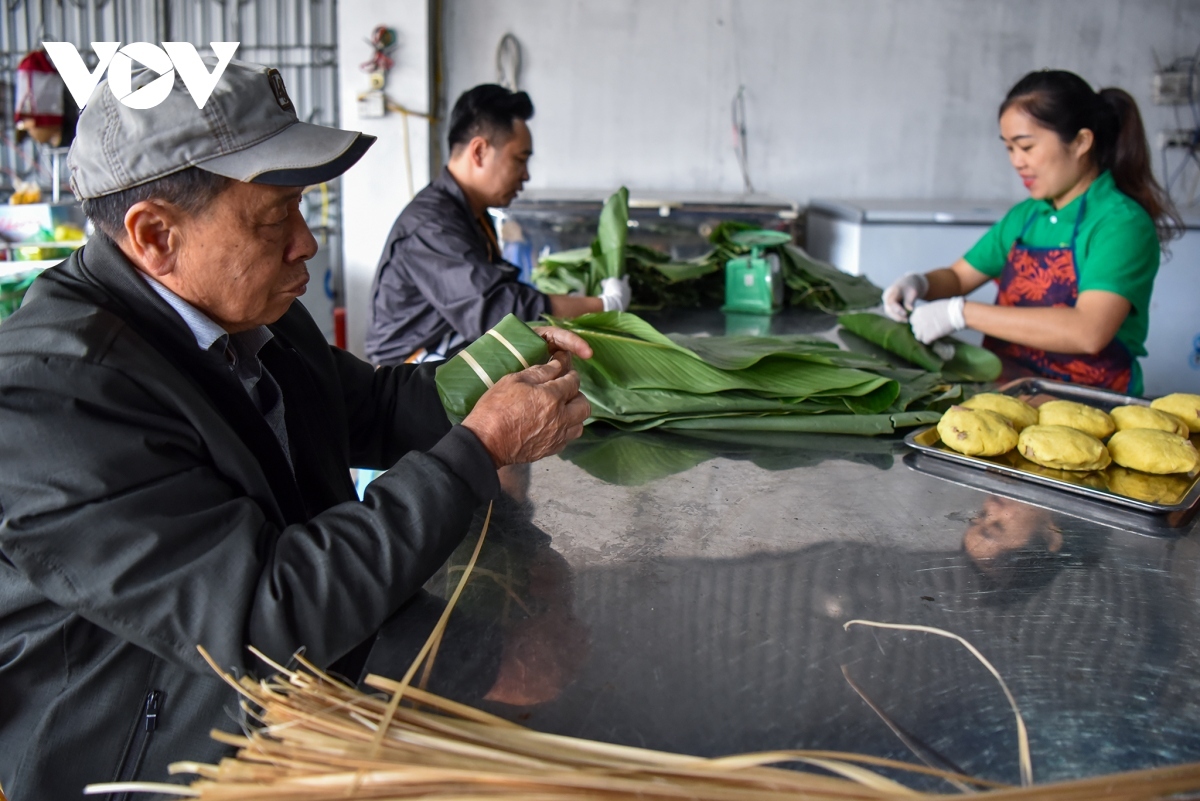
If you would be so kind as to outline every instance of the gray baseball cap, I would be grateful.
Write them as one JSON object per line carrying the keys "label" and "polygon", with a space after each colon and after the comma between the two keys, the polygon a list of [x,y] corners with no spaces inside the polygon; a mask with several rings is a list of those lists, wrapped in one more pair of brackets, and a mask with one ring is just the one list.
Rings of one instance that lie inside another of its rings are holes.
{"label": "gray baseball cap", "polygon": [[[149,109],[132,109],[116,99],[106,79],[95,88],[79,117],[76,135],[68,156],[72,191],[81,201],[136,187],[193,166],[239,181],[284,186],[307,186],[333,179],[357,162],[376,139],[371,135],[300,122],[278,71],[261,65],[231,60],[203,108],[199,110],[176,70],[173,89],[159,105]],[[132,73],[131,87],[134,92],[161,76],[145,67]],[[204,60],[210,71],[216,63],[212,58]]]}

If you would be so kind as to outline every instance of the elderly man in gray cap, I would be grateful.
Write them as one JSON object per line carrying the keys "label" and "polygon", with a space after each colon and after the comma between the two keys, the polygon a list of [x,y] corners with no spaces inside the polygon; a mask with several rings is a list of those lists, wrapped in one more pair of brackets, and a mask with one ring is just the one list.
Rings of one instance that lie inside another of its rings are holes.
{"label": "elderly man in gray cap", "polygon": [[[374,141],[370,136],[300,123],[277,71],[234,61],[201,111],[178,80],[164,103],[148,111],[129,108],[102,82],[82,113],[70,159],[72,186],[98,231],[82,250],[41,276],[0,334],[0,784],[13,799],[73,799],[87,782],[165,780],[167,763],[182,758],[212,760],[223,752],[207,735],[214,726],[236,731],[234,700],[196,653],[200,643],[225,667],[250,670],[249,644],[282,662],[302,646],[311,660],[353,676],[364,663],[378,629],[388,624],[465,536],[475,509],[498,492],[497,468],[551,455],[579,434],[588,412],[569,354],[591,355],[584,342],[560,330],[545,330],[553,360],[497,382],[460,426],[451,426],[438,401],[430,367],[411,366],[379,369],[327,344],[297,298],[309,279],[304,265],[318,247],[300,211],[302,187],[334,178],[354,164]],[[352,465],[386,470],[359,503],[349,476]],[[144,72],[133,79],[134,90],[159,76]]]}

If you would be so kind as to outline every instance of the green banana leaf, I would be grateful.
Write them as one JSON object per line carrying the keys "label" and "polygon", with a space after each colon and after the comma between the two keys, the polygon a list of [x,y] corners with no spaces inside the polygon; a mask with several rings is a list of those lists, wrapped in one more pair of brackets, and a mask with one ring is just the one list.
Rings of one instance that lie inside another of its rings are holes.
{"label": "green banana leaf", "polygon": [[580,375],[582,389],[592,404],[594,417],[624,419],[636,416],[658,416],[667,414],[721,412],[803,412],[846,411],[847,407],[840,398],[793,399],[764,397],[751,392],[737,391],[714,393],[698,393],[669,389],[628,389],[609,382],[603,373],[592,364],[592,360],[576,360],[575,366]]}
{"label": "green banana leaf", "polygon": [[536,277],[536,285],[540,291],[552,295],[566,295],[574,291],[582,292],[582,289],[572,285],[567,281],[556,276],[546,275]]}
{"label": "green banana leaf", "polygon": [[872,436],[893,433],[899,428],[937,422],[941,417],[941,412],[926,410],[885,414],[834,413],[814,414],[792,413],[751,413],[725,412],[658,415],[651,417],[607,418],[593,418],[592,422],[601,421],[623,431],[644,431],[653,429],[684,430],[769,431],[805,433],[822,433]]}
{"label": "green banana leaf", "polygon": [[690,262],[664,262],[652,264],[652,268],[664,277],[668,283],[677,283],[694,280],[717,272],[718,268],[713,265]]}
{"label": "green banana leaf", "polygon": [[612,382],[627,389],[675,389],[702,395],[732,390],[751,390],[765,397],[804,398],[815,396],[841,396],[858,412],[881,412],[893,403],[899,393],[899,383],[861,370],[802,361],[784,355],[761,358],[747,369],[724,370],[707,363],[696,354],[665,337],[635,315],[616,311],[581,316],[573,320],[553,320],[554,324],[576,332],[590,344],[595,355],[590,365]]}
{"label": "green banana leaf", "polygon": [[875,356],[839,349],[835,343],[811,337],[668,337],[632,313],[604,312],[566,320],[551,318],[552,323],[577,333],[592,346],[593,358],[575,361],[583,392],[593,407],[589,423],[602,422],[629,432],[657,429],[782,432],[786,431],[862,435],[893,433],[899,428],[938,420],[943,409],[963,395],[960,385],[949,383],[940,372],[894,366]]}
{"label": "green banana leaf", "polygon": [[711,450],[703,448],[686,448],[650,435],[621,435],[606,437],[573,445],[563,453],[564,457],[592,475],[608,483],[624,486],[639,486],[689,469],[712,458]]}
{"label": "green banana leaf", "polygon": [[970,382],[994,382],[1000,377],[1003,366],[998,356],[989,350],[951,338],[947,338],[955,347],[954,355],[945,364],[942,371],[945,376],[951,380]]}
{"label": "green banana leaf", "polygon": [[565,294],[576,293],[592,296],[600,294],[602,279],[626,275],[628,222],[628,189],[622,187],[608,198],[601,212],[597,235],[591,246],[550,254],[541,258],[532,275],[533,283],[542,291],[549,294]]}
{"label": "green banana leaf", "polygon": [[916,339],[909,325],[872,313],[840,314],[838,321],[840,325],[853,333],[930,372],[940,372],[945,362],[933,350]]}
{"label": "green banana leaf", "polygon": [[901,391],[896,401],[888,411],[895,413],[906,411],[910,406],[919,405],[925,408],[943,411],[953,403],[961,400],[963,395],[961,385],[948,383],[943,375],[913,370],[880,370],[881,375],[894,378],[900,383]]}
{"label": "green banana leaf", "polygon": [[[814,259],[801,248],[791,243],[765,248],[765,252],[774,252],[779,256],[789,304],[831,312],[873,307],[879,304],[883,292],[863,276],[853,276],[842,272],[832,265]],[[757,228],[739,221],[727,221],[715,227],[709,238],[714,248],[705,258],[723,267],[729,259],[746,254],[750,250],[736,241],[736,235]]]}
{"label": "green banana leaf", "polygon": [[866,438],[852,435],[797,432],[693,429],[672,431],[660,429],[644,432],[598,431],[590,427],[563,451],[561,457],[603,481],[623,486],[641,486],[688,470],[713,458],[749,461],[764,470],[775,471],[818,465],[831,458],[850,461],[887,470],[893,465],[895,453],[905,451],[905,445],[894,440]]}
{"label": "green banana leaf", "polygon": [[628,189],[621,186],[605,203],[600,216],[597,238],[592,247],[593,254],[589,280],[586,295],[597,295],[600,291],[600,285],[603,279],[624,276],[626,271],[626,242],[628,234]]}
{"label": "green banana leaf", "polygon": [[673,283],[691,280],[717,271],[719,267],[705,262],[694,260],[682,262],[675,262],[667,255],[651,248],[627,242],[626,249],[626,268],[636,266],[657,271],[666,280]]}
{"label": "green banana leaf", "polygon": [[996,380],[1001,375],[1002,365],[999,358],[989,350],[949,337],[938,341],[953,345],[954,351],[950,360],[943,360],[929,347],[919,342],[913,334],[909,325],[872,313],[839,315],[838,321],[844,328],[898,356],[931,372],[942,372],[950,381],[987,382]]}
{"label": "green banana leaf", "polygon": [[797,245],[789,244],[782,248],[785,282],[791,291],[789,302],[793,305],[813,307],[831,313],[840,311],[874,307],[881,302],[882,290],[864,276],[854,276],[843,272],[832,265],[814,259]]}
{"label": "green banana leaf", "polygon": [[698,259],[675,263],[668,255],[632,243],[627,246],[627,267],[632,293],[631,309],[687,308],[717,308],[724,302],[724,276],[719,265]]}
{"label": "green banana leaf", "polygon": [[747,336],[736,335],[717,337],[669,337],[672,341],[692,351],[709,363],[723,369],[746,369],[764,358],[778,356],[798,359],[820,364],[868,369],[882,369],[890,367],[887,363],[870,355],[840,350],[835,342],[802,336]]}
{"label": "green banana leaf", "polygon": [[[724,302],[724,266],[729,259],[749,253],[749,248],[734,240],[736,233],[758,230],[758,226],[737,221],[725,221],[716,226],[708,238],[713,249],[699,258],[678,262],[656,250],[628,242],[628,191],[623,187],[607,199],[600,216],[597,235],[590,248],[582,248],[544,256],[533,272],[533,282],[541,291],[553,294],[578,293],[596,295],[604,278],[629,275],[634,309],[689,308],[719,308]],[[831,265],[817,261],[793,244],[783,244],[764,248],[779,255],[789,304],[833,312],[878,305],[882,291],[864,277],[846,275]]]}
{"label": "green banana leaf", "polygon": [[894,433],[897,427],[906,427],[935,422],[940,419],[941,414],[932,412],[913,412],[892,415],[882,414],[842,415],[787,415],[735,416],[671,420],[663,423],[662,428],[673,430],[784,431],[834,434],[875,435]]}
{"label": "green banana leaf", "polygon": [[592,247],[585,247],[545,255],[541,259],[541,263],[557,267],[577,267],[587,265],[592,257]]}
{"label": "green banana leaf", "polygon": [[[458,424],[467,416],[490,385],[476,371],[476,366],[486,375],[491,383],[510,373],[518,372],[528,366],[544,363],[549,359],[547,343],[513,314],[509,314],[487,333],[469,345],[462,351],[439,366],[435,373],[435,383],[442,403],[452,423]],[[508,345],[516,349],[522,358],[513,354]]]}

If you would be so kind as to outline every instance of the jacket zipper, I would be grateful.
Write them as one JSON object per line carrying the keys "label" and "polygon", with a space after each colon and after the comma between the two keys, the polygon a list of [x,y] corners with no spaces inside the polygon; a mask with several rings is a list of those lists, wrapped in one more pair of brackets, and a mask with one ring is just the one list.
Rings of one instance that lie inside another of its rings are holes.
{"label": "jacket zipper", "polygon": [[[151,736],[158,726],[165,692],[151,689],[145,696],[139,722],[126,753],[126,757],[119,772],[116,781],[120,782],[131,781],[136,777],[148,747]],[[110,797],[110,801],[129,801],[131,794],[124,793]]]}

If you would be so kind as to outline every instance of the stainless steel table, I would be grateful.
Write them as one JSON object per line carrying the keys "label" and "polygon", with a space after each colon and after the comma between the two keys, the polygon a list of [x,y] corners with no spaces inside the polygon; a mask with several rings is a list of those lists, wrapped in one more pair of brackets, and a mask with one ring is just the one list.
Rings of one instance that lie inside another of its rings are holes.
{"label": "stainless steel table", "polygon": [[[958,644],[930,635],[842,628],[852,618],[931,625],[957,633],[977,646],[1009,682],[1029,728],[1037,781],[1200,759],[1200,523],[1168,533],[1127,519],[1108,521],[1058,508],[1043,498],[1035,505],[924,473],[897,437],[884,439],[806,435],[692,436],[591,430],[561,456],[510,473],[476,577],[462,600],[462,614],[503,632],[510,676],[503,698],[539,703],[507,704],[471,698],[480,667],[447,651],[434,668],[444,691],[541,730],[702,755],[782,748],[830,748],[912,760],[911,753],[849,685],[848,678],[935,760],[988,779],[1018,782],[1016,726],[995,679]],[[716,312],[647,316],[664,331],[722,333],[723,319]],[[831,332],[834,318],[791,311],[772,323],[776,332]],[[443,593],[469,554],[472,536],[429,587]]]}

